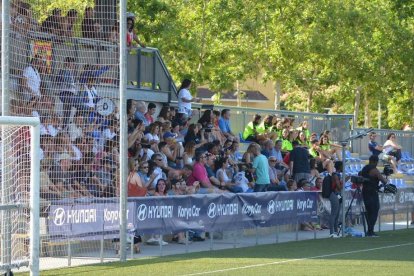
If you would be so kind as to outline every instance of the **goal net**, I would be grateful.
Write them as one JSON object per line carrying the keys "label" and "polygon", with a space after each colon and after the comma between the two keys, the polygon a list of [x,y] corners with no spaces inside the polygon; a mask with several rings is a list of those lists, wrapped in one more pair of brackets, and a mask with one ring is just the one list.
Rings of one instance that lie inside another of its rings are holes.
{"label": "goal net", "polygon": [[[104,211],[115,212],[119,210],[119,29],[119,0],[95,0],[76,1],[54,0],[10,0],[10,29],[9,44],[10,72],[8,100],[10,116],[36,116],[40,119],[41,211],[41,257],[50,257],[54,259],[41,259],[43,268],[48,268],[91,263],[117,257],[114,242],[119,220],[104,221]],[[140,47],[132,35],[129,40],[131,48]],[[135,24],[136,18],[132,15],[127,21]],[[109,199],[113,201],[107,204],[102,204]]]}
{"label": "goal net", "polygon": [[37,118],[5,117],[0,117],[0,224],[0,271],[6,271],[24,266],[31,266],[31,269],[37,270],[39,268],[38,263],[39,241],[39,168],[39,123]]}

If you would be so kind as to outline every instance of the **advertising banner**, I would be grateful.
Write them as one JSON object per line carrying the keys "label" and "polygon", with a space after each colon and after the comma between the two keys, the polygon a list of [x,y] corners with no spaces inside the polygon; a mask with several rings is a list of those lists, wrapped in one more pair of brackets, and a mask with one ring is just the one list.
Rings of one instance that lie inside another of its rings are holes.
{"label": "advertising banner", "polygon": [[[119,229],[119,218],[120,220],[119,204],[111,202],[99,202],[101,203],[78,204],[72,204],[52,205],[50,208],[48,218],[48,230],[49,236],[53,239],[66,239],[72,237],[87,237],[88,239],[92,239],[98,235],[108,235],[116,233]],[[128,228],[133,228],[135,213],[135,203],[129,201],[127,213],[128,221]]]}
{"label": "advertising banner", "polygon": [[[188,230],[213,231],[235,230],[244,228],[265,227],[314,221],[318,216],[322,219],[330,213],[329,201],[322,199],[317,192],[268,192],[264,193],[257,193],[235,194],[229,193],[223,194],[159,197],[146,197],[128,198],[128,229],[135,229],[140,233],[161,234],[182,232]],[[86,204],[85,203],[54,205],[50,207],[48,215],[48,229],[50,238],[61,239],[69,237],[87,237],[91,239],[104,235],[118,235],[120,215],[118,203],[103,199],[98,202]],[[380,194],[381,213],[395,210],[405,211],[414,207],[414,188],[399,189],[397,195],[389,194]],[[355,193],[351,209],[351,214],[360,214],[362,199],[361,194],[348,191],[343,200],[348,207]]]}

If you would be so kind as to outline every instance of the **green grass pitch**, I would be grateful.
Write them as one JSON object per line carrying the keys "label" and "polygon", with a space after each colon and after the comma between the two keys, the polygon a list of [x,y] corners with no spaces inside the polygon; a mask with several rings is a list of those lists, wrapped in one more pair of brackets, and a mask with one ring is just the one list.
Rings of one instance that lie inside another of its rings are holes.
{"label": "green grass pitch", "polygon": [[172,256],[142,259],[122,263],[118,262],[84,266],[74,268],[46,271],[42,271],[41,275],[89,275],[198,275],[328,275],[332,276],[343,275],[353,276],[362,275],[414,275],[414,229],[382,232],[380,238],[360,238],[326,239],[311,240],[233,249],[177,255]]}

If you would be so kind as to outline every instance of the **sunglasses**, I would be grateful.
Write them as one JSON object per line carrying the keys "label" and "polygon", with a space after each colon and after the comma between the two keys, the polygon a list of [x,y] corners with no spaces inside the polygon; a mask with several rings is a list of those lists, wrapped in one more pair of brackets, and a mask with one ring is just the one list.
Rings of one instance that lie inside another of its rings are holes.
{"label": "sunglasses", "polygon": [[268,160],[271,162],[276,162],[276,160]]}
{"label": "sunglasses", "polygon": [[148,169],[150,167],[146,166],[144,167],[139,167],[142,169]]}

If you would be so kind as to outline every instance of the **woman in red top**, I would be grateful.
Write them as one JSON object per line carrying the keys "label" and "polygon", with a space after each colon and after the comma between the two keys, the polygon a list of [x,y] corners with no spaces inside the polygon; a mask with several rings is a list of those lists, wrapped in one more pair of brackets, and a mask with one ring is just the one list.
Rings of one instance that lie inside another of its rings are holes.
{"label": "woman in red top", "polygon": [[127,179],[128,187],[128,197],[139,197],[146,196],[147,194],[147,188],[142,185],[141,179],[137,173],[137,167],[135,164],[135,160],[132,158],[130,158],[128,163],[129,167],[129,174]]}

